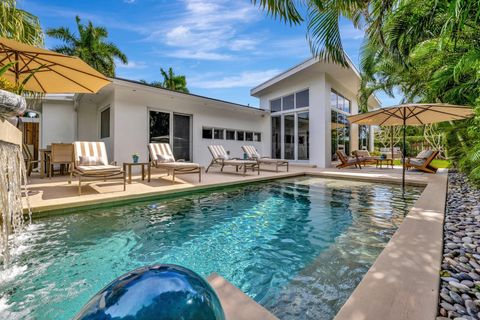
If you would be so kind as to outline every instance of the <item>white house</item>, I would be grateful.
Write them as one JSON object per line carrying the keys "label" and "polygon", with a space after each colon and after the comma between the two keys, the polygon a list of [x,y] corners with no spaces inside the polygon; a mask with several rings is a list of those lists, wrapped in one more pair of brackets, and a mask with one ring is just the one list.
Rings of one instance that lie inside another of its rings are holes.
{"label": "white house", "polygon": [[[352,64],[350,68],[343,68],[335,64],[310,59],[252,89],[251,94],[260,100],[260,108],[252,107],[197,95],[177,92],[125,79],[112,79],[112,83],[102,89],[96,94],[81,94],[47,95],[41,106],[39,118],[29,120],[38,122],[38,148],[44,148],[51,143],[81,141],[102,141],[106,143],[110,158],[120,163],[130,161],[133,153],[139,153],[141,161],[148,161],[147,143],[152,142],[170,142],[176,158],[199,163],[206,167],[211,159],[207,146],[211,144],[222,144],[234,157],[243,157],[241,146],[247,144],[254,145],[261,154],[324,167],[329,167],[336,148],[343,148],[347,153],[358,148],[372,148],[373,136],[368,127],[359,128],[355,125],[349,126],[346,115],[358,113],[356,96],[360,87],[360,77]],[[371,107],[379,107],[379,102],[372,98]]]}

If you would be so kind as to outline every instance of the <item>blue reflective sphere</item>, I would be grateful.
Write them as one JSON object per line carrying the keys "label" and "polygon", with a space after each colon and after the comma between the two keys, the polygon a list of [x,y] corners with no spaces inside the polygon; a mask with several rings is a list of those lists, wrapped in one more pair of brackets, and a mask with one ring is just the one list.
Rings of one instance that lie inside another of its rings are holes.
{"label": "blue reflective sphere", "polygon": [[101,319],[130,320],[191,319],[202,320],[200,319],[225,320],[224,314],[218,297],[207,281],[194,272],[186,268],[175,265],[162,264],[136,269],[116,279],[95,295],[82,309],[75,319],[82,320],[96,320]]}

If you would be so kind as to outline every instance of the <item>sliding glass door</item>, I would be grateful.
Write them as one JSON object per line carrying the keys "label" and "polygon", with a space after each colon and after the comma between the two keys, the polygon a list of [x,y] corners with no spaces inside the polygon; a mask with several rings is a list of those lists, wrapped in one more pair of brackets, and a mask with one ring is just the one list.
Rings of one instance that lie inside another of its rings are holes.
{"label": "sliding glass door", "polygon": [[294,160],[295,158],[295,114],[287,114],[289,115],[284,115],[284,159]]}
{"label": "sliding glass door", "polygon": [[182,159],[186,161],[191,161],[191,116],[187,115],[149,110],[149,141],[152,143],[169,143],[172,148],[172,151],[176,159]]}
{"label": "sliding glass door", "polygon": [[301,112],[288,113],[281,115],[272,116],[272,157],[277,159],[300,160],[309,160],[309,111]]}

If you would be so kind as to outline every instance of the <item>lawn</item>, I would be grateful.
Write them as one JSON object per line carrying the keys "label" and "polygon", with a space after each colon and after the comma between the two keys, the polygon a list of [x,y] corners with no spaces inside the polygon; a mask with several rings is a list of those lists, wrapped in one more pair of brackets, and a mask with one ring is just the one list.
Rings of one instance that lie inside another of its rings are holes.
{"label": "lawn", "polygon": [[[448,160],[434,159],[431,164],[433,167],[440,168],[450,168],[451,166],[451,162]],[[394,163],[394,165],[401,165],[401,161],[399,160],[395,160]]]}

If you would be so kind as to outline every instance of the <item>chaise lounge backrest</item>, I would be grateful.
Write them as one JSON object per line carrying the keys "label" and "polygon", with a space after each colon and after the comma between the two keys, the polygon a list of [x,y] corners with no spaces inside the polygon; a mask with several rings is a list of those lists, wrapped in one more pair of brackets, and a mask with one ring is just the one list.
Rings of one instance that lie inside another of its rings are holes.
{"label": "chaise lounge backrest", "polygon": [[362,158],[371,158],[371,156],[368,150],[356,150],[353,152],[357,157]]}
{"label": "chaise lounge backrest", "polygon": [[226,151],[222,145],[209,145],[208,148],[213,158],[217,160],[217,159],[228,160],[229,158],[229,156]]}
{"label": "chaise lounge backrest", "polygon": [[86,142],[78,141],[74,143],[74,154],[75,166],[96,166],[109,165],[105,144],[104,142]]}
{"label": "chaise lounge backrest", "polygon": [[260,154],[259,154],[254,146],[248,145],[244,145],[246,146],[242,146],[242,148],[247,155],[249,159],[257,159],[261,158]]}
{"label": "chaise lounge backrest", "polygon": [[155,162],[162,163],[175,162],[175,158],[172,152],[170,145],[167,143],[149,143],[148,146],[150,154],[151,159]]}

